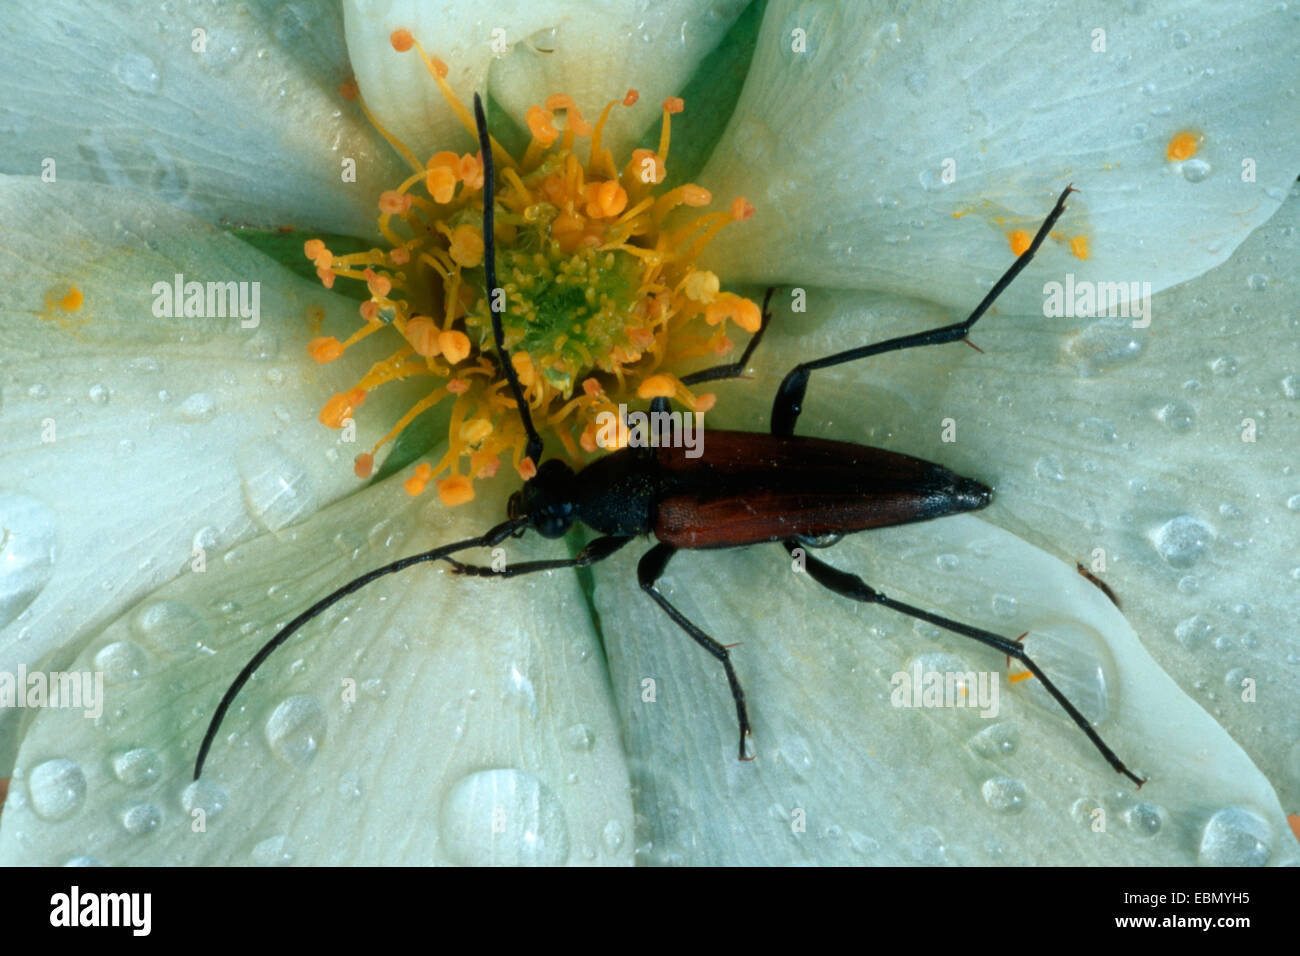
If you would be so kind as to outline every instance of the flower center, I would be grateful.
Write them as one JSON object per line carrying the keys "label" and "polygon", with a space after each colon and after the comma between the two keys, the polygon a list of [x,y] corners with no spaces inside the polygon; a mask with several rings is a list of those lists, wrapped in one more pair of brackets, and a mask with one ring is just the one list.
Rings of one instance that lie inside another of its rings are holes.
{"label": "flower center", "polygon": [[[693,393],[669,370],[692,358],[731,351],[728,321],[753,334],[761,323],[756,303],[722,290],[718,277],[694,264],[719,229],[752,216],[753,207],[739,197],[726,209],[679,223],[670,215],[681,207],[706,207],[714,201],[709,191],[692,184],[664,190],[672,116],[685,107],[678,97],[665,100],[658,150],[636,149],[621,168],[601,136],[612,110],[638,101],[635,90],[605,106],[593,126],[567,94],[552,95],[524,116],[532,140],[520,160],[492,141],[497,176],[495,237],[499,289],[493,291],[510,355],[534,419],[576,464],[597,451],[597,417],[632,398],[672,397],[696,412],[713,407],[714,395]],[[335,257],[319,238],[303,246],[327,289],[337,277],[366,282],[370,297],[359,307],[363,325],[345,341],[319,336],[307,346],[318,363],[331,362],[372,333],[391,328],[403,342],[347,391],[331,397],[319,414],[323,424],[340,429],[375,387],[414,375],[432,376],[431,388],[368,453],[357,456],[356,473],[365,479],[373,469],[374,455],[422,412],[445,400],[452,400],[448,450],[436,464],[422,463],[405,485],[417,495],[434,479],[442,502],[452,506],[474,498],[473,481],[492,477],[506,455],[526,480],[538,465],[524,456],[525,434],[497,356],[484,280],[483,156],[440,151],[423,163],[376,121],[351,83],[342,94],[358,99],[369,120],[412,166],[412,175],[380,196],[378,226],[389,248]],[[445,80],[447,66],[426,54],[407,30],[397,30],[389,38],[398,53],[415,49],[454,112],[473,135],[475,121]]]}

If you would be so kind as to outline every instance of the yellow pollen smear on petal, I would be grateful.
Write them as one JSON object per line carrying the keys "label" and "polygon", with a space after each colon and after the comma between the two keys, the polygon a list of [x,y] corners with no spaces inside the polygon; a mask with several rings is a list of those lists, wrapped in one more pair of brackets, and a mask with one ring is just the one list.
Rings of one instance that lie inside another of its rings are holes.
{"label": "yellow pollen smear on petal", "polygon": [[742,222],[747,220],[752,217],[756,208],[743,197],[736,197],[732,202],[730,208],[731,215],[734,220],[738,222]]}
{"label": "yellow pollen smear on petal", "polygon": [[84,303],[84,294],[74,285],[63,295],[59,301],[59,308],[66,313],[70,313],[79,311]]}
{"label": "yellow pollen smear on petal", "polygon": [[1009,683],[1018,683],[1032,678],[1033,676],[1032,672],[1026,671],[1019,671],[1021,672],[1010,673],[1008,676]]}
{"label": "yellow pollen smear on petal", "polygon": [[1020,256],[1028,249],[1031,244],[1031,237],[1027,231],[1018,229],[1008,232],[1007,236],[1012,253],[1016,256]]}
{"label": "yellow pollen smear on petal", "polygon": [[1180,131],[1171,138],[1166,149],[1166,156],[1169,161],[1184,161],[1192,158],[1197,154],[1202,137],[1196,133],[1189,131]]}
{"label": "yellow pollen smear on petal", "polygon": [[1072,238],[1069,243],[1072,254],[1081,260],[1085,260],[1089,258],[1090,253],[1088,240],[1086,236],[1081,235]]}

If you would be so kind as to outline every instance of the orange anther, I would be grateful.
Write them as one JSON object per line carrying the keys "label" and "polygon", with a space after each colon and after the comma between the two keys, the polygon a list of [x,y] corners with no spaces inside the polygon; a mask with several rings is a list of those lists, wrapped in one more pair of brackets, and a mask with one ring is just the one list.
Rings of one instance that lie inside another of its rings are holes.
{"label": "orange anther", "polygon": [[387,297],[392,288],[391,280],[386,276],[375,272],[373,269],[367,268],[364,272],[368,288],[372,295],[379,298]]}
{"label": "orange anther", "polygon": [[468,188],[475,189],[481,189],[483,185],[483,168],[480,154],[465,154],[459,159],[458,170],[459,176]]}
{"label": "orange anther", "polygon": [[470,389],[470,384],[467,380],[459,378],[453,378],[448,381],[446,388],[450,394],[458,395],[466,393]]}
{"label": "orange anther", "polygon": [[592,377],[588,377],[582,381],[582,387],[586,395],[594,397],[602,393],[603,389],[598,380]]}
{"label": "orange anther", "polygon": [[341,83],[338,88],[338,92],[342,98],[348,101],[353,101],[359,96],[359,90],[354,80],[348,80]]}
{"label": "orange anther", "polygon": [[730,211],[733,219],[738,222],[742,222],[747,220],[753,216],[756,208],[743,197],[737,197],[731,202]]}
{"label": "orange anther", "polygon": [[588,204],[588,214],[594,217],[611,217],[616,216],[623,212],[627,205],[628,199],[626,191],[614,180],[608,180],[595,185],[593,202]]}
{"label": "orange anther", "polygon": [[448,75],[449,69],[446,63],[437,57],[431,57],[430,61],[436,75],[440,78],[444,78]]}
{"label": "orange anther", "polygon": [[450,244],[449,253],[453,261],[463,268],[474,268],[482,263],[484,252],[484,241],[479,228],[466,224],[462,224],[453,231]]}
{"label": "orange anther", "polygon": [[449,507],[460,505],[471,501],[474,497],[473,485],[468,477],[461,475],[453,475],[437,482],[438,495],[443,504]]}
{"label": "orange anther", "polygon": [[524,457],[517,467],[518,474],[526,481],[530,480],[537,474],[537,470],[536,466],[530,457]]}
{"label": "orange anther", "polygon": [[665,374],[657,374],[649,377],[640,383],[637,390],[638,397],[645,399],[663,397],[667,398],[675,395],[677,390],[677,382],[675,378]]}
{"label": "orange anther", "polygon": [[315,261],[326,249],[325,243],[320,238],[313,238],[305,242],[303,248],[305,256],[309,259]]}
{"label": "orange anther", "polygon": [[717,397],[715,393],[704,393],[696,397],[694,411],[702,413],[709,411],[716,405]]}
{"label": "orange anther", "polygon": [[456,173],[444,166],[439,166],[430,170],[426,176],[426,187],[431,197],[439,204],[446,204],[451,202],[455,195]]}
{"label": "orange anther", "polygon": [[1028,233],[1024,230],[1015,230],[1007,233],[1007,236],[1011,250],[1015,256],[1020,256],[1030,247],[1031,239]]}
{"label": "orange anther", "polygon": [[708,205],[712,200],[712,196],[709,190],[694,184],[688,184],[682,188],[681,194],[683,203],[688,206],[697,207]]}
{"label": "orange anther", "polygon": [[525,115],[525,121],[533,138],[544,146],[549,146],[557,139],[559,134],[553,123],[553,114],[537,105],[533,105],[528,108]]}
{"label": "orange anther", "polygon": [[455,152],[444,150],[437,153],[426,162],[426,169],[432,169],[442,167],[448,168],[455,173],[459,173],[460,162],[460,158]]}
{"label": "orange anther", "polygon": [[336,338],[332,337],[318,337],[311,340],[308,345],[308,355],[319,364],[324,364],[334,361],[344,353],[343,345]]}
{"label": "orange anther", "polygon": [[412,47],[414,43],[414,39],[410,31],[404,28],[399,28],[391,32],[389,39],[392,46],[397,52],[402,53],[409,51]]}
{"label": "orange anther", "polygon": [[394,265],[404,265],[410,262],[410,252],[405,246],[399,246],[392,249],[389,254],[389,258]]}
{"label": "orange anther", "polygon": [[334,273],[328,269],[318,267],[317,272],[318,277],[326,289],[332,289],[336,277]]}
{"label": "orange anther", "polygon": [[359,479],[368,479],[371,475],[373,471],[374,461],[373,455],[369,453],[360,453],[354,460],[354,472]]}
{"label": "orange anther", "polygon": [[407,339],[416,352],[423,357],[431,357],[437,355],[439,350],[438,343],[439,331],[437,325],[430,317],[422,315],[415,315],[407,322],[405,332]]}
{"label": "orange anther", "polygon": [[381,212],[389,215],[406,213],[409,209],[412,201],[409,195],[392,190],[385,190],[381,195],[378,202],[378,206]]}
{"label": "orange anther", "polygon": [[625,107],[630,107],[636,104],[639,99],[639,92],[635,89],[629,89],[626,94],[622,102]]}
{"label": "orange anther", "polygon": [[470,354],[471,344],[467,334],[458,330],[450,330],[439,333],[438,340],[439,350],[449,363],[454,365],[465,359]]}
{"label": "orange anther", "polygon": [[684,111],[684,100],[679,97],[669,97],[664,100],[662,106],[665,113],[672,114],[678,114]]}
{"label": "orange anther", "polygon": [[653,151],[646,149],[636,149],[632,155],[631,165],[634,175],[642,182],[647,184],[663,182],[666,172],[663,162]]}
{"label": "orange anther", "polygon": [[364,402],[366,395],[365,390],[357,388],[345,393],[339,393],[331,397],[322,408],[319,414],[320,422],[330,428],[341,428],[346,420],[352,417],[356,409]]}
{"label": "orange anther", "polygon": [[379,304],[371,299],[359,305],[359,313],[364,320],[371,323],[378,321],[379,311]]}

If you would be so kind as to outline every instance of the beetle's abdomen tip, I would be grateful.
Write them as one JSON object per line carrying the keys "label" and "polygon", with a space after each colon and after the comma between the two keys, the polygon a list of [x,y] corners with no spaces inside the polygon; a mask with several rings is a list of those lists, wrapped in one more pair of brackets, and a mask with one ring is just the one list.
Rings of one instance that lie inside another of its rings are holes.
{"label": "beetle's abdomen tip", "polygon": [[959,510],[964,511],[980,510],[988,506],[993,498],[993,490],[982,483],[972,479],[959,478],[955,483],[953,496]]}

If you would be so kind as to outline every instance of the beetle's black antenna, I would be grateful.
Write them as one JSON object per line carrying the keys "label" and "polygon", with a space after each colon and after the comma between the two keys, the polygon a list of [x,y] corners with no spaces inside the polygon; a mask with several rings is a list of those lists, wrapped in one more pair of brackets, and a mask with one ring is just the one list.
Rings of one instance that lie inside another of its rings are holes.
{"label": "beetle's black antenna", "polygon": [[497,525],[482,535],[439,547],[401,559],[376,569],[349,582],[318,601],[291,621],[263,646],[239,673],[222,698],[211,719],[199,749],[195,765],[194,780],[199,779],[208,753],[223,720],[235,698],[261,664],[297,630],[340,600],[384,576],[395,573],[417,564],[438,560],[452,553],[470,548],[493,546],[527,523],[527,519],[515,518]]}
{"label": "beetle's black antenna", "polygon": [[535,466],[540,466],[543,442],[535,428],[517,374],[505,345],[501,313],[496,309],[497,287],[495,268],[494,237],[494,166],[491,142],[481,99],[477,91],[474,95],[474,107],[477,130],[483,165],[483,235],[486,290],[496,349],[527,435],[526,454]]}

